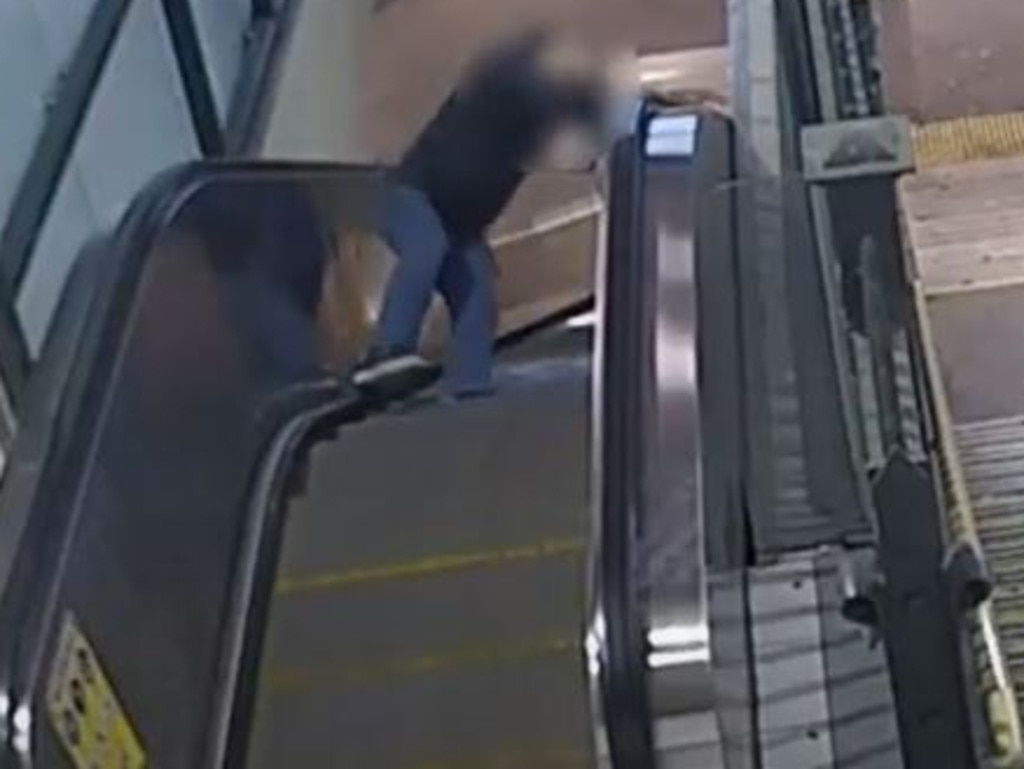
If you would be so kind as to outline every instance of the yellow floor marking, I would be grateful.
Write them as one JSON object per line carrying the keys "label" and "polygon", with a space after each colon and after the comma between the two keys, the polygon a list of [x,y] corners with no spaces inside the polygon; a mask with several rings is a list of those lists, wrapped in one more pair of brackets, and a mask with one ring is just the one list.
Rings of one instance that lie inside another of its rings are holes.
{"label": "yellow floor marking", "polygon": [[467,646],[447,652],[366,663],[350,663],[271,669],[268,673],[268,683],[273,691],[297,691],[319,688],[337,689],[370,684],[386,684],[405,678],[441,673],[456,669],[490,667],[544,658],[578,653],[581,640],[566,636],[554,636],[517,643]]}
{"label": "yellow floor marking", "polygon": [[571,746],[520,746],[480,756],[422,760],[409,764],[407,769],[522,769],[526,766],[530,769],[568,769],[574,767],[593,767],[593,756],[590,752]]}
{"label": "yellow floor marking", "polygon": [[120,769],[143,769],[147,763],[146,753],[94,649],[73,616],[68,614],[65,618],[55,659],[51,672],[47,701],[52,725],[64,746],[75,769],[106,769],[111,766]]}
{"label": "yellow floor marking", "polygon": [[1024,112],[1010,113],[959,118],[920,125],[914,128],[914,148],[918,169],[978,160],[1005,158],[1024,155]]}
{"label": "yellow floor marking", "polygon": [[314,591],[337,590],[368,584],[422,578],[452,572],[490,568],[516,563],[555,557],[576,555],[584,552],[585,542],[581,539],[560,539],[522,546],[493,550],[433,556],[414,561],[331,572],[325,572],[304,576],[283,576],[277,581],[276,592],[280,595]]}

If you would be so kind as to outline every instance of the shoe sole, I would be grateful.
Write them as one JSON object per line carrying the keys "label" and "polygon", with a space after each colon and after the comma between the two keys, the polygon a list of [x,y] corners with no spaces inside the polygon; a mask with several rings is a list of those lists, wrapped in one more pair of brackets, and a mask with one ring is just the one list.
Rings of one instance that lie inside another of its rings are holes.
{"label": "shoe sole", "polygon": [[352,377],[352,383],[358,387],[371,386],[378,382],[388,379],[401,376],[403,373],[428,368],[429,364],[420,357],[413,355],[408,355],[387,360],[363,370],[355,372]]}
{"label": "shoe sole", "polygon": [[439,374],[436,368],[420,358],[414,356],[401,363],[393,361],[364,373],[362,377],[353,376],[352,383],[356,389],[366,397],[376,401],[392,401],[401,400],[432,384]]}

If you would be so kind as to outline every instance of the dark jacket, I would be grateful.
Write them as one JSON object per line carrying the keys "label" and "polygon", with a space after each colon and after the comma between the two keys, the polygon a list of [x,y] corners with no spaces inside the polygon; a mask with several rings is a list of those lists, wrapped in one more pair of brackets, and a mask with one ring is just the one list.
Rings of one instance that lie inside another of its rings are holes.
{"label": "dark jacket", "polygon": [[459,87],[450,95],[401,160],[396,173],[399,182],[423,191],[437,210],[452,240],[476,240],[495,221],[523,181],[525,170],[556,130],[569,122],[600,131],[603,115],[603,93],[595,78],[594,84],[556,84],[539,69],[537,57],[546,41],[543,35],[531,34],[505,46],[476,63]]}

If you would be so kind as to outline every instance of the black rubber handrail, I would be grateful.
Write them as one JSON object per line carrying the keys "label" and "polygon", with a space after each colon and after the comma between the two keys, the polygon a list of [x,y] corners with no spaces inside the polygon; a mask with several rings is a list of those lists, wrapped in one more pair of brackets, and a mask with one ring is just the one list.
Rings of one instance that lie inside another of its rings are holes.
{"label": "black rubber handrail", "polygon": [[651,265],[645,264],[644,221],[644,145],[649,116],[645,113],[636,134],[618,143],[610,160],[613,183],[610,191],[607,254],[603,284],[604,299],[598,409],[601,441],[598,458],[599,551],[596,559],[597,601],[604,620],[605,637],[601,646],[599,685],[604,724],[612,766],[618,769],[653,769],[656,764],[652,717],[647,681],[647,625],[639,546],[642,541],[643,510],[645,506],[645,452],[643,442],[643,416],[647,408],[644,368],[653,360],[648,314],[653,304],[648,288]]}

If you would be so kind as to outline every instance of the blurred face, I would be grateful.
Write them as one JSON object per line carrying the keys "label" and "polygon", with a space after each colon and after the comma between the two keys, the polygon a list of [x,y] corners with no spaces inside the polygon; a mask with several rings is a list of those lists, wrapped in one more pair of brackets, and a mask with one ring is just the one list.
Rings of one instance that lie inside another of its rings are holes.
{"label": "blurred face", "polygon": [[586,85],[602,89],[614,99],[636,94],[640,87],[640,75],[638,57],[633,49],[625,45],[612,46],[567,33],[563,33],[551,38],[538,57],[540,67],[557,82]]}
{"label": "blurred face", "polygon": [[538,57],[539,66],[553,79],[560,82],[579,83],[593,83],[599,81],[604,67],[604,58],[596,47],[585,42],[580,38],[564,33],[552,37],[546,44]]}

